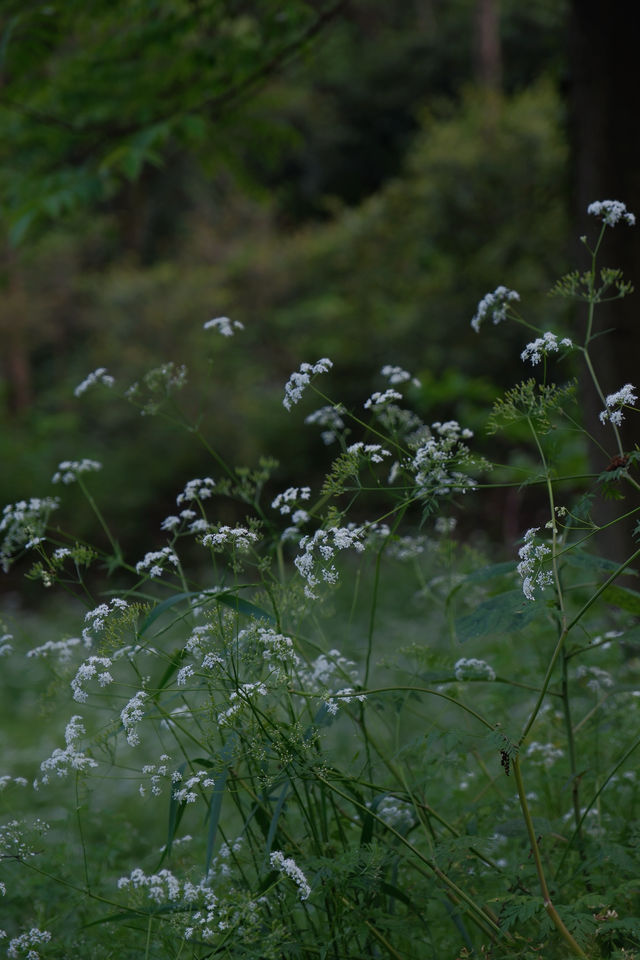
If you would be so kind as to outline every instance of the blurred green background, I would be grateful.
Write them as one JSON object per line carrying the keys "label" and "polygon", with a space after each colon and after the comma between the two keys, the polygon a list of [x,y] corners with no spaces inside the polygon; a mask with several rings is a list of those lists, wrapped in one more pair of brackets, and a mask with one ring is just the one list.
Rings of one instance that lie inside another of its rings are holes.
{"label": "blurred green background", "polygon": [[[187,364],[190,380],[180,400],[218,450],[233,464],[255,465],[261,455],[277,457],[274,493],[292,483],[314,483],[327,461],[317,428],[301,426],[312,400],[288,415],[281,406],[283,383],[300,362],[330,356],[336,367],[322,384],[332,398],[355,408],[380,384],[382,364],[403,364],[423,382],[411,399],[427,420],[456,418],[479,433],[478,447],[487,450],[482,428],[492,399],[524,374],[518,358],[527,334],[504,326],[477,337],[468,325],[478,299],[501,282],[520,291],[528,317],[545,328],[562,329],[564,306],[544,294],[569,266],[571,197],[569,4],[547,0],[435,0],[320,2],[141,0],[29,4],[7,0],[0,15],[0,176],[3,240],[0,310],[0,502],[55,493],[49,481],[60,460],[90,457],[105,463],[91,486],[128,550],[150,549],[185,480],[215,472],[209,457],[188,434],[140,413],[116,395],[161,363]],[[59,518],[87,536],[93,522],[70,487]],[[74,386],[96,367],[105,367],[117,380],[115,390],[95,389],[76,400]],[[204,321],[222,314],[244,323],[245,332],[229,340],[203,328]],[[23,571],[18,566],[4,584],[12,589]],[[496,534],[511,536],[495,517]]]}

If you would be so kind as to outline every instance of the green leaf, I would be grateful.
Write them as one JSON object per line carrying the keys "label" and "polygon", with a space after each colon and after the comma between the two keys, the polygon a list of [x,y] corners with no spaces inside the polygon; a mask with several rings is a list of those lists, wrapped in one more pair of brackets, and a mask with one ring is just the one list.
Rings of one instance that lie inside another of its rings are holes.
{"label": "green leaf", "polygon": [[610,585],[601,595],[603,600],[607,603],[616,606],[633,614],[640,615],[640,592],[615,585]]}
{"label": "green leaf", "polygon": [[[561,555],[561,559],[563,563],[583,569],[598,571],[613,572],[619,569],[620,564],[607,558],[591,554],[579,549],[573,549]],[[626,568],[623,574],[629,574],[634,576],[638,576],[638,571],[632,568]]]}
{"label": "green leaf", "polygon": [[481,603],[472,613],[455,620],[455,630],[459,641],[464,642],[477,639],[492,634],[516,633],[547,609],[543,601],[528,601],[520,589],[504,592]]}
{"label": "green leaf", "polygon": [[270,623],[274,623],[274,618],[266,611],[249,601],[245,600],[230,592],[221,593],[214,590],[205,591],[181,592],[171,596],[154,607],[144,620],[139,630],[139,635],[142,636],[155,621],[167,610],[184,600],[206,597],[214,601],[231,607],[238,612],[254,618],[266,620]]}

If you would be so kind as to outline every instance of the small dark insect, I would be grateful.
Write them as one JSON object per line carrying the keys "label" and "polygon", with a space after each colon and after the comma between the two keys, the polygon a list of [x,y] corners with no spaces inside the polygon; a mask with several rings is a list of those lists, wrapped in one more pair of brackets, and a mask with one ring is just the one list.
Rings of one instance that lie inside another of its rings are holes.
{"label": "small dark insect", "polygon": [[508,752],[504,749],[500,750],[501,761],[501,765],[504,769],[506,775],[509,776],[510,770],[510,760]]}
{"label": "small dark insect", "polygon": [[628,462],[629,457],[625,455],[622,456],[618,455],[611,460],[609,464],[606,468],[606,471],[612,471],[626,466]]}

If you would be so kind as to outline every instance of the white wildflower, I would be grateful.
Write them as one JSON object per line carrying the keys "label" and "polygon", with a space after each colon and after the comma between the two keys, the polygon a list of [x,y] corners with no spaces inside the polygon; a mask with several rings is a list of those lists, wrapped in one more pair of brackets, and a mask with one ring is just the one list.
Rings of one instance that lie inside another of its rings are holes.
{"label": "white wildflower", "polygon": [[529,360],[532,365],[536,365],[551,352],[558,352],[560,347],[572,348],[572,341],[568,338],[562,338],[559,343],[556,335],[548,331],[543,336],[536,339],[528,344],[522,352],[520,357],[524,361]]}
{"label": "white wildflower", "polygon": [[219,551],[228,545],[233,549],[242,552],[247,552],[253,543],[258,542],[260,538],[256,533],[242,526],[237,526],[233,528],[227,525],[222,525],[215,532],[205,535],[202,539],[202,545],[211,547],[215,551]]}
{"label": "white wildflower", "polygon": [[29,930],[29,931],[11,939],[5,955],[13,960],[22,954],[26,954],[27,960],[38,960],[40,955],[34,947],[42,944],[47,943],[51,940],[51,932],[34,927]]}
{"label": "white wildflower", "polygon": [[500,285],[491,293],[487,293],[483,299],[479,302],[476,312],[471,322],[472,327],[478,334],[482,322],[487,316],[491,316],[493,323],[497,324],[506,319],[507,314],[510,302],[519,301],[520,297],[517,292]]}
{"label": "white wildflower", "polygon": [[532,763],[549,768],[554,764],[556,760],[564,757],[564,751],[550,743],[541,743],[534,741],[527,747],[526,755],[531,758]]}
{"label": "white wildflower", "polygon": [[375,407],[380,407],[392,402],[394,400],[403,400],[403,395],[393,388],[389,388],[383,392],[376,391],[370,396],[364,404],[364,409],[371,409]]}
{"label": "white wildflower", "polygon": [[175,552],[169,547],[165,547],[158,551],[148,552],[143,559],[136,564],[136,571],[139,575],[148,571],[150,577],[160,577],[166,564],[170,564],[176,569],[179,565],[179,559]]}
{"label": "white wildflower", "polygon": [[414,808],[408,803],[391,796],[382,796],[376,804],[366,803],[377,815],[382,820],[388,825],[400,830],[412,827],[416,822],[416,818]]}
{"label": "white wildflower", "polygon": [[553,576],[551,571],[542,569],[543,559],[551,553],[551,549],[547,545],[535,543],[535,536],[539,528],[531,528],[525,533],[523,545],[519,550],[520,562],[516,568],[522,579],[522,589],[525,596],[530,600],[535,600],[535,586],[543,588],[553,582]]}
{"label": "white wildflower", "polygon": [[75,482],[80,474],[87,472],[99,471],[102,467],[102,464],[94,460],[85,458],[79,461],[64,461],[59,464],[56,472],[52,478],[52,483],[58,483],[69,484]]}
{"label": "white wildflower", "polygon": [[622,408],[626,406],[633,407],[637,401],[636,389],[632,384],[628,383],[616,392],[611,394],[606,397],[606,408],[599,415],[600,422],[604,423],[608,420],[614,425],[619,426],[624,419]]}
{"label": "white wildflower", "polygon": [[283,515],[291,514],[293,505],[299,500],[309,500],[311,492],[310,488],[305,486],[300,488],[296,487],[290,487],[282,493],[277,495],[271,503],[271,507],[278,510]]}
{"label": "white wildflower", "polygon": [[494,681],[496,677],[495,671],[489,664],[482,660],[474,658],[461,658],[454,664],[454,672],[456,679],[460,681],[477,680],[483,680]]}
{"label": "white wildflower", "polygon": [[586,686],[595,693],[598,693],[605,688],[609,688],[613,686],[614,682],[610,673],[600,668],[593,666],[580,665],[576,671],[576,679],[586,679]]}
{"label": "white wildflower", "polygon": [[327,428],[321,432],[321,439],[325,445],[329,445],[337,439],[340,431],[344,430],[345,426],[342,416],[346,413],[346,409],[340,403],[333,406],[326,406],[322,407],[310,414],[305,419],[305,424],[313,424]]}
{"label": "white wildflower", "polygon": [[312,377],[318,374],[327,372],[333,365],[332,361],[327,358],[322,358],[314,364],[304,362],[300,366],[299,371],[292,373],[288,381],[285,386],[285,397],[282,403],[288,411],[293,405],[298,403],[302,396],[305,388],[311,381]]}
{"label": "white wildflower", "polygon": [[95,760],[77,749],[75,742],[85,734],[85,728],[81,716],[76,715],[71,718],[66,727],[65,732],[66,749],[55,748],[52,755],[41,763],[40,767],[44,775],[41,779],[40,783],[48,783],[50,773],[54,773],[59,777],[65,777],[70,770],[81,771],[99,766]]}
{"label": "white wildflower", "polygon": [[178,671],[176,678],[176,682],[179,687],[186,684],[188,679],[194,676],[194,669],[192,665],[186,665]]}
{"label": "white wildflower", "polygon": [[35,657],[46,657],[50,654],[56,654],[59,663],[65,663],[70,660],[74,650],[81,642],[80,638],[76,637],[60,641],[48,641],[44,644],[29,650],[26,655],[28,658]]}
{"label": "white wildflower", "polygon": [[286,874],[298,886],[300,900],[306,900],[311,893],[311,888],[302,870],[300,869],[292,858],[285,858],[284,854],[280,851],[273,851],[270,856],[270,862],[272,867],[282,873]]}
{"label": "white wildflower", "polygon": [[140,737],[136,728],[137,724],[142,720],[144,715],[143,706],[144,701],[148,698],[148,694],[144,691],[139,691],[126,705],[121,712],[121,720],[126,733],[127,742],[131,745],[134,746],[140,743]]}
{"label": "white wildflower", "polygon": [[457,523],[456,518],[450,517],[438,516],[435,521],[434,527],[437,533],[443,535],[449,535],[455,530]]}
{"label": "white wildflower", "polygon": [[173,799],[180,803],[193,803],[197,801],[198,796],[194,788],[201,786],[204,790],[215,786],[215,782],[206,771],[201,770],[194,774],[181,784],[180,788],[173,791]]}
{"label": "white wildflower", "polygon": [[465,465],[470,462],[470,450],[461,440],[474,436],[471,430],[461,428],[457,420],[443,422],[433,422],[432,429],[438,434],[422,441],[415,452],[411,466],[421,496],[444,496],[454,493],[464,493],[475,488],[475,481],[462,471],[453,468],[459,465]]}
{"label": "white wildflower", "polygon": [[383,462],[383,458],[391,456],[391,452],[378,444],[366,444],[362,442],[358,442],[351,445],[347,448],[347,453],[353,454],[357,454],[361,457],[368,459],[373,463],[379,463]]}
{"label": "white wildflower", "polygon": [[587,211],[588,214],[601,218],[604,224],[614,227],[622,218],[626,221],[628,225],[634,225],[636,221],[635,215],[627,210],[626,205],[622,202],[614,200],[594,201],[588,206]]}
{"label": "white wildflower", "polygon": [[201,479],[192,479],[185,485],[184,489],[176,498],[176,503],[180,505],[186,502],[196,501],[200,501],[211,497],[216,482],[210,477],[206,477]]}
{"label": "white wildflower", "polygon": [[216,330],[225,337],[231,337],[234,333],[234,329],[243,330],[245,326],[239,321],[231,321],[227,316],[223,316],[214,318],[204,323],[202,327],[206,330],[212,329]]}
{"label": "white wildflower", "polygon": [[314,589],[323,581],[334,585],[338,579],[337,569],[332,561],[336,551],[352,547],[360,553],[364,548],[362,527],[333,527],[326,529],[319,529],[311,536],[307,535],[300,540],[299,547],[301,551],[294,559],[294,564],[306,582],[305,593],[311,599],[317,599]]}
{"label": "white wildflower", "polygon": [[81,396],[84,392],[92,386],[99,383],[111,388],[115,382],[113,377],[107,373],[106,368],[100,367],[89,374],[74,390],[74,395],[77,397]]}
{"label": "white wildflower", "polygon": [[409,372],[398,366],[386,365],[381,370],[381,374],[388,379],[389,383],[393,385],[409,381],[416,387],[420,387],[421,383],[417,378],[412,376]]}
{"label": "white wildflower", "polygon": [[59,507],[59,498],[34,498],[23,500],[4,506],[0,520],[0,534],[4,534],[0,546],[0,564],[4,572],[8,572],[13,555],[29,543],[44,536],[51,512]]}
{"label": "white wildflower", "polygon": [[[83,686],[90,680],[96,676],[101,686],[104,686],[114,680],[108,671],[112,664],[112,659],[105,657],[91,656],[81,664],[70,684],[73,691],[73,699],[77,702],[86,702],[89,696]],[[98,671],[98,666],[103,668],[101,672]]]}

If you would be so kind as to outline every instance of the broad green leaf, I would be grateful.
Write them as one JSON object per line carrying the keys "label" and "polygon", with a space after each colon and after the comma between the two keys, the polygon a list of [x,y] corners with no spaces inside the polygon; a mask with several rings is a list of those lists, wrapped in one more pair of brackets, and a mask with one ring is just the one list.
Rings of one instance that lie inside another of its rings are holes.
{"label": "broad green leaf", "polygon": [[[591,554],[579,549],[572,549],[561,555],[562,562],[579,568],[596,571],[600,571],[613,572],[619,569],[620,564],[607,558]],[[638,576],[638,571],[632,568],[626,568],[623,574],[629,574],[634,576]]]}
{"label": "broad green leaf", "polygon": [[605,602],[616,606],[633,614],[640,615],[640,592],[615,585],[611,585],[602,593],[601,597]]}
{"label": "broad green leaf", "polygon": [[504,592],[483,602],[471,613],[455,620],[455,629],[459,642],[465,642],[493,634],[516,633],[547,609],[542,600],[530,601],[525,598],[520,589]]}

